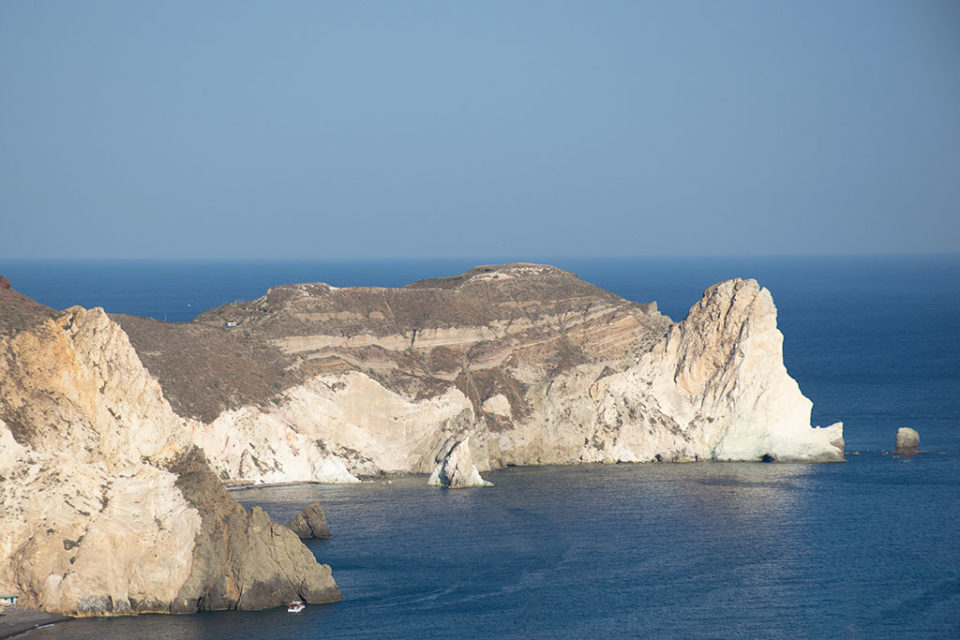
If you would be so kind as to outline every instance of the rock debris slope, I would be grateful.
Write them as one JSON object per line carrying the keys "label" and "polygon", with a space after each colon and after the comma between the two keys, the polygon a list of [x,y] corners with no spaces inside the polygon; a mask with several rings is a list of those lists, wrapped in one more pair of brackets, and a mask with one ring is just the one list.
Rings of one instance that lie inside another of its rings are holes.
{"label": "rock debris slope", "polygon": [[178,413],[194,419],[192,440],[201,446],[221,477],[243,481],[344,481],[386,472],[433,473],[461,442],[472,460],[461,476],[473,479],[473,464],[479,472],[511,464],[709,460],[842,460],[842,424],[816,430],[810,426],[811,405],[787,373],[782,362],[782,339],[771,294],[752,280],[732,280],[710,287],[679,324],[658,313],[655,303],[632,303],[553,267],[529,264],[478,267],[459,276],[420,281],[398,289],[365,287],[337,288],[321,283],[275,286],[257,300],[213,309],[184,326],[118,316],[148,369],[157,377]]}
{"label": "rock debris slope", "polygon": [[106,615],[145,612],[190,612],[202,609],[250,609],[276,606],[297,595],[315,603],[340,599],[328,566],[320,565],[293,533],[271,521],[261,510],[248,513],[226,493],[190,440],[195,425],[173,413],[159,386],[141,364],[125,333],[99,309],[53,312],[6,288],[0,295],[0,592],[21,594],[20,605],[73,615]]}

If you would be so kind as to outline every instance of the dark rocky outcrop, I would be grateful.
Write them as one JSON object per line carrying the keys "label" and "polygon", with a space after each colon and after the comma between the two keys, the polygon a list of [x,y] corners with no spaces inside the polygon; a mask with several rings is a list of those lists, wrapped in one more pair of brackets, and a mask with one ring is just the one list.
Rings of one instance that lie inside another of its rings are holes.
{"label": "dark rocky outcrop", "polygon": [[177,484],[186,499],[201,512],[202,523],[193,557],[193,568],[175,603],[176,612],[224,609],[260,609],[284,604],[296,598],[312,604],[340,601],[342,596],[333,579],[329,566],[319,564],[310,552],[293,532],[275,522],[258,506],[248,512],[232,499],[206,464],[200,451],[195,449],[179,457],[169,469],[179,476]]}
{"label": "dark rocky outcrop", "polygon": [[318,502],[313,502],[292,518],[285,526],[290,529],[301,538],[329,539],[333,536],[328,526],[325,514],[321,506]]}

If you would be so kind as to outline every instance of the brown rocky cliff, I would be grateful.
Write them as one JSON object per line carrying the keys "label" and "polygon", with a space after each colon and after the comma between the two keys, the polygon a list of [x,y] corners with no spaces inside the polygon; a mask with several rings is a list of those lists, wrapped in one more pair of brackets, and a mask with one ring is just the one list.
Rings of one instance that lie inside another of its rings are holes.
{"label": "brown rocky cliff", "polygon": [[270,519],[259,507],[253,507],[250,513],[232,499],[212,472],[198,449],[193,449],[174,460],[169,469],[178,476],[177,486],[189,502],[201,512],[202,522],[190,576],[181,589],[175,605],[175,612],[211,609],[260,609],[297,599],[312,603],[332,602],[342,599],[328,566],[317,563],[313,555],[293,532]]}
{"label": "brown rocky cliff", "polygon": [[317,502],[313,502],[302,510],[287,522],[285,526],[290,529],[301,538],[307,538],[328,539],[332,537],[332,534],[327,523],[326,516],[321,505]]}

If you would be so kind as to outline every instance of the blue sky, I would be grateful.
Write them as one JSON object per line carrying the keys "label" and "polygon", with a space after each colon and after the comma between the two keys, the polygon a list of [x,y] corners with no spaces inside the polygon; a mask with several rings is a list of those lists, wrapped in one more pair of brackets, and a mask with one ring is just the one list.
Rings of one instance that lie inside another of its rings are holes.
{"label": "blue sky", "polygon": [[919,0],[700,2],[73,2],[4,0],[0,10],[0,257],[276,258],[907,253],[960,251],[960,2]]}

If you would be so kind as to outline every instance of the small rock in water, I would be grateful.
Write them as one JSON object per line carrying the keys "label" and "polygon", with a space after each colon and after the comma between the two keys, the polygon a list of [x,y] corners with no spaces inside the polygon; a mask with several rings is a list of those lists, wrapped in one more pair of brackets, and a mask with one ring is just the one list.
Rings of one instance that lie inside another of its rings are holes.
{"label": "small rock in water", "polygon": [[917,453],[919,444],[919,435],[917,431],[908,427],[902,427],[897,430],[895,451],[893,453],[900,454],[910,454]]}
{"label": "small rock in water", "polygon": [[285,526],[292,530],[301,538],[308,538],[327,539],[333,537],[328,527],[324,511],[318,502],[313,502],[292,518]]}
{"label": "small rock in water", "polygon": [[485,481],[480,475],[477,467],[473,462],[472,454],[469,447],[468,440],[464,440],[457,443],[436,466],[428,482],[429,486],[436,486],[448,488],[475,487],[481,487],[494,486],[489,482]]}

